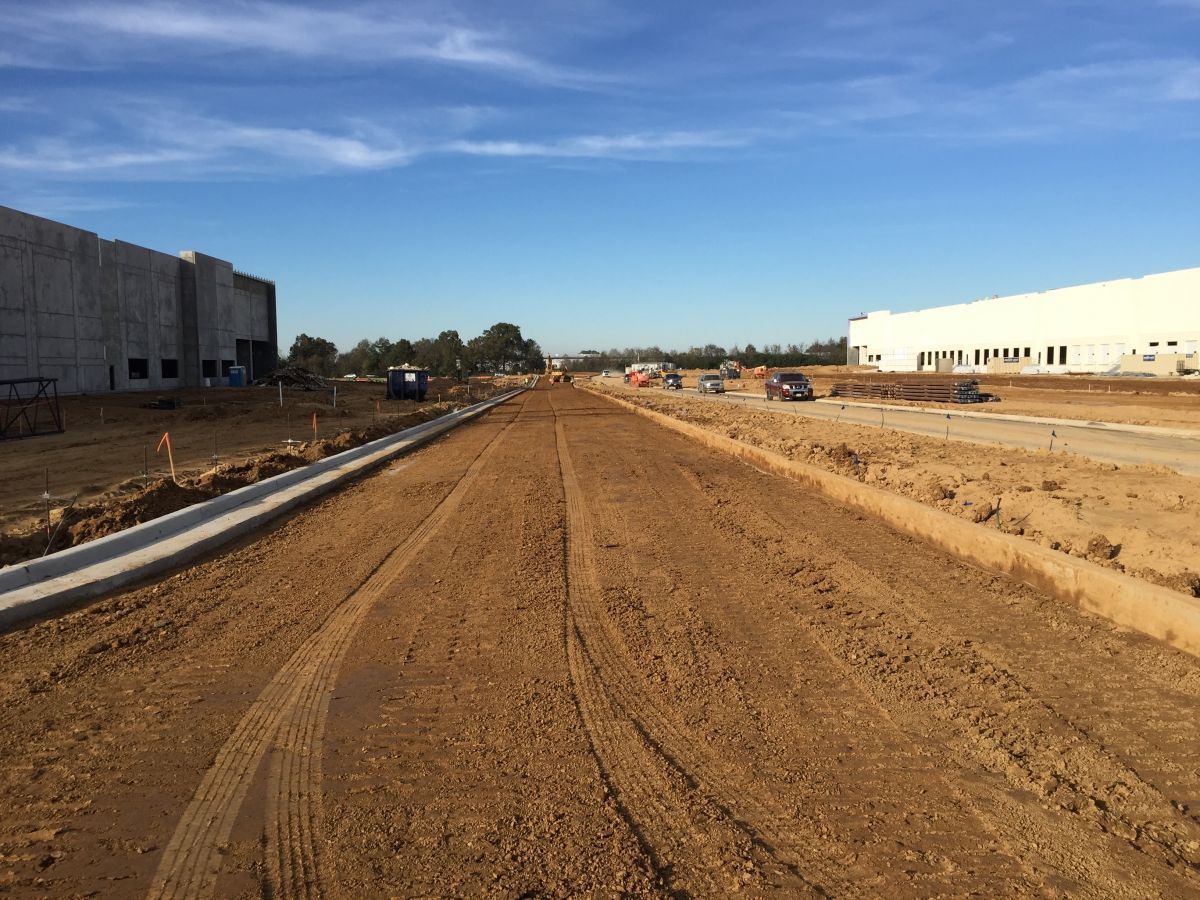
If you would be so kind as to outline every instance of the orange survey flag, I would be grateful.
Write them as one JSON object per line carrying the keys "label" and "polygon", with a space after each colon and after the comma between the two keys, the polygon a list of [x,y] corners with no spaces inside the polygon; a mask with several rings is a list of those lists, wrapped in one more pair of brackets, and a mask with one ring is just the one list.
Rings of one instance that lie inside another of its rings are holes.
{"label": "orange survey flag", "polygon": [[167,448],[173,482],[178,484],[173,461],[173,453],[169,436],[169,432],[165,432],[156,449],[156,453],[161,451],[162,447],[165,443]]}

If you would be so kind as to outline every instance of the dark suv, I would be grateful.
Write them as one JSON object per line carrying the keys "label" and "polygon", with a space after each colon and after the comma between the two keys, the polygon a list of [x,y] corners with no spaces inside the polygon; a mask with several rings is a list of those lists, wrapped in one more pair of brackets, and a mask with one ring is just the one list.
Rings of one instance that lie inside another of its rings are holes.
{"label": "dark suv", "polygon": [[683,386],[683,381],[681,375],[674,373],[666,373],[662,379],[663,383],[662,385],[664,389],[682,390]]}
{"label": "dark suv", "polygon": [[806,376],[800,373],[783,373],[774,373],[765,383],[766,397],[768,401],[777,398],[781,400],[810,400],[814,399],[812,384]]}

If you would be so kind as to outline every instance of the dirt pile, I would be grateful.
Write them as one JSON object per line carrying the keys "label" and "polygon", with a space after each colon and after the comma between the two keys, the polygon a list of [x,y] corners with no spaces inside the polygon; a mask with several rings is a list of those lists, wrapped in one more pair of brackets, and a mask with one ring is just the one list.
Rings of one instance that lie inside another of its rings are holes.
{"label": "dirt pile", "polygon": [[618,386],[592,385],[596,389],[804,463],[908,497],[948,513],[1031,540],[1039,544],[1195,596],[1200,596],[1200,499],[1192,479],[1156,466],[1118,466],[1071,455],[948,441],[879,428],[815,420],[654,392],[635,392]]}
{"label": "dirt pile", "polygon": [[[52,514],[51,526],[57,531],[51,550],[58,551],[82,544],[143,523],[358,446],[441,416],[455,408],[453,403],[423,405],[406,414],[386,417],[367,427],[344,431],[325,439],[297,444],[293,449],[266,452],[244,460],[219,465],[196,475],[181,476],[176,483],[169,478],[131,479],[119,486],[113,496]],[[49,540],[43,524],[36,528],[0,536],[0,564],[9,565],[41,556]],[[59,529],[58,522],[63,514],[68,522]]]}
{"label": "dirt pile", "polygon": [[304,390],[324,390],[327,386],[326,380],[320,376],[303,367],[290,365],[285,365],[278,368],[268,376],[254,380],[253,384],[257,386],[268,386],[282,383],[284,387],[297,388]]}

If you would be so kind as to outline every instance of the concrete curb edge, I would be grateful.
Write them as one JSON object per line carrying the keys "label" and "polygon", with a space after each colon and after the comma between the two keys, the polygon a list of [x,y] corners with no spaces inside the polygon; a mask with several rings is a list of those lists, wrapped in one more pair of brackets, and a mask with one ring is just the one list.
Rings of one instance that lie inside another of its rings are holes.
{"label": "concrete curb edge", "polygon": [[0,628],[131,584],[177,566],[247,534],[275,518],[365,474],[372,469],[425,444],[522,393],[523,387],[371,442],[128,529],[121,532],[41,559],[0,569]]}

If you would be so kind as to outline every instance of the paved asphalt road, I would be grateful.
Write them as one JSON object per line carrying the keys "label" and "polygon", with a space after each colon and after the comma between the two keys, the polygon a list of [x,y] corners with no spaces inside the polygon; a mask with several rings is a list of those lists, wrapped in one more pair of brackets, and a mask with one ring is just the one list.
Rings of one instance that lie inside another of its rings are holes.
{"label": "paved asphalt road", "polygon": [[[1072,425],[1023,422],[1001,415],[978,417],[981,408],[973,406],[969,409],[974,415],[965,418],[956,410],[945,411],[889,408],[881,412],[884,427],[925,435],[944,436],[949,424],[951,439],[987,444],[1000,444],[1029,449],[1048,448],[1054,431],[1054,452],[1069,452],[1120,465],[1139,464],[1160,464],[1187,476],[1200,476],[1200,438],[1125,431],[1105,426],[1101,423]],[[761,394],[732,392],[725,395],[704,395],[707,399],[740,405],[754,405],[813,418],[834,420],[840,415],[841,421],[878,427],[882,424],[879,406],[847,405],[843,410],[836,400],[825,402],[766,402]],[[696,396],[694,391],[684,391],[688,395]]]}

